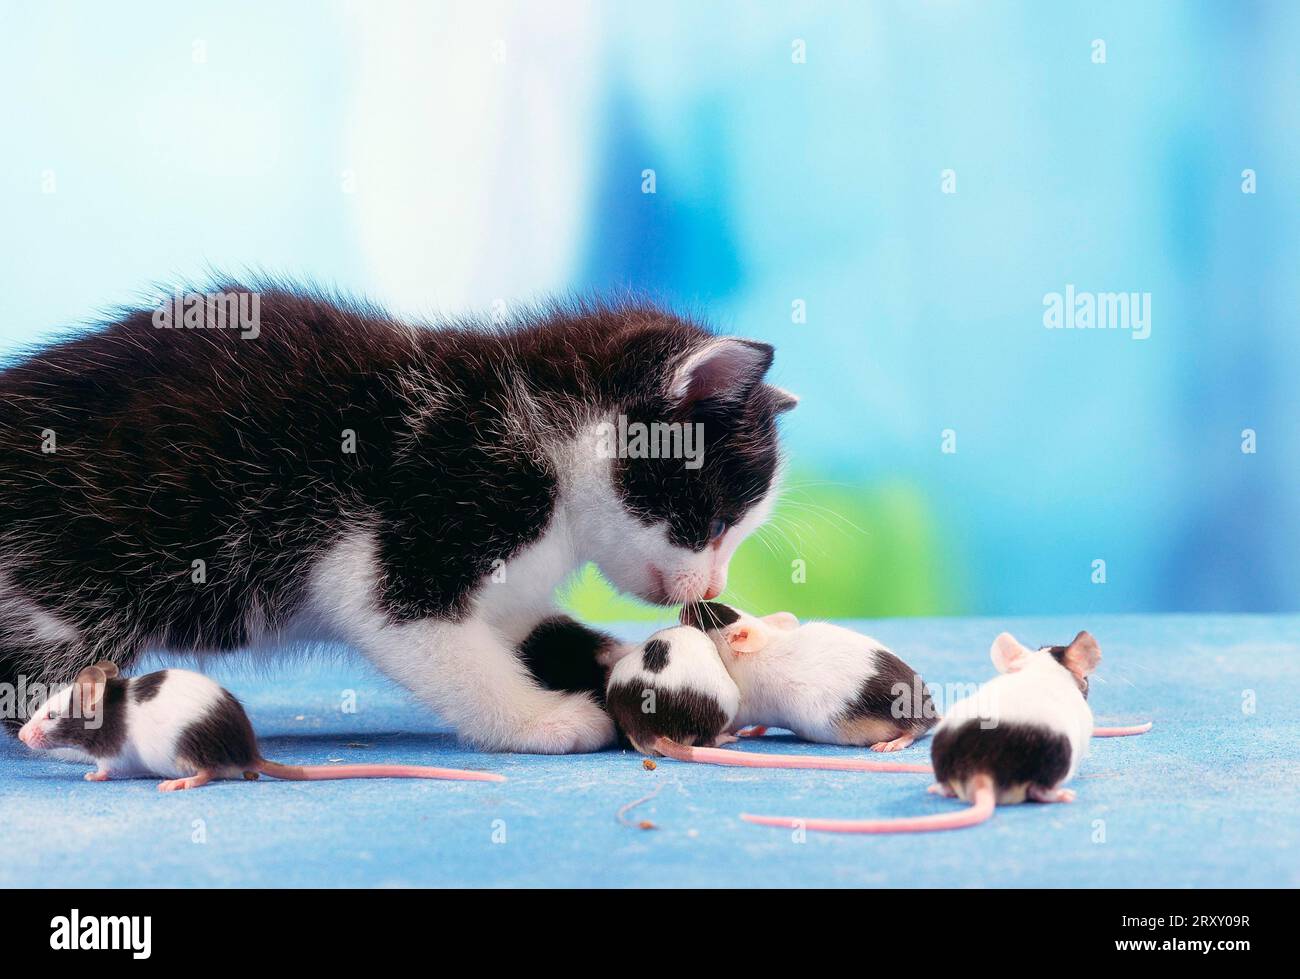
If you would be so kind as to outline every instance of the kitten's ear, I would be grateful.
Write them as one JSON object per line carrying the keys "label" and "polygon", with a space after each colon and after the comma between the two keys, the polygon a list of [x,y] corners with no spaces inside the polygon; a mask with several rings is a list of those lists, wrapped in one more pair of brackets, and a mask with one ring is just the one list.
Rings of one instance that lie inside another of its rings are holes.
{"label": "kitten's ear", "polygon": [[776,413],[781,413],[792,409],[798,405],[799,401],[798,396],[781,388],[773,386],[768,386],[773,395],[775,408]]}
{"label": "kitten's ear", "polygon": [[710,399],[725,401],[740,401],[762,377],[772,362],[774,351],[769,344],[737,338],[719,338],[691,354],[676,368],[668,391],[674,401],[691,404]]}

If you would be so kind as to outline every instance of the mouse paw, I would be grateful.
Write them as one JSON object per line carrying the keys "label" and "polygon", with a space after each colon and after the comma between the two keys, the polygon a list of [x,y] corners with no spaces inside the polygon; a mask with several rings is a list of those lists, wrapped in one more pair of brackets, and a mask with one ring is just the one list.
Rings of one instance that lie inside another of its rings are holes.
{"label": "mouse paw", "polygon": [[105,771],[93,771],[85,773],[84,779],[88,781],[97,782],[101,782],[109,780],[109,774]]}
{"label": "mouse paw", "polygon": [[955,793],[947,784],[941,783],[936,783],[931,785],[927,788],[927,792],[947,798],[955,798]]}
{"label": "mouse paw", "polygon": [[911,745],[915,739],[913,735],[904,735],[889,741],[884,741],[875,743],[870,746],[871,750],[879,752],[891,752],[903,749]]}
{"label": "mouse paw", "polygon": [[716,747],[738,742],[739,738],[734,735],[726,733],[719,734],[714,740],[712,744]]}
{"label": "mouse paw", "polygon": [[177,791],[201,787],[211,781],[211,775],[206,772],[199,772],[198,774],[185,778],[166,780],[158,784],[158,791],[163,792]]}
{"label": "mouse paw", "polygon": [[1050,789],[1034,786],[1028,790],[1028,797],[1035,801],[1045,803],[1066,803],[1075,801],[1076,793],[1069,789]]}

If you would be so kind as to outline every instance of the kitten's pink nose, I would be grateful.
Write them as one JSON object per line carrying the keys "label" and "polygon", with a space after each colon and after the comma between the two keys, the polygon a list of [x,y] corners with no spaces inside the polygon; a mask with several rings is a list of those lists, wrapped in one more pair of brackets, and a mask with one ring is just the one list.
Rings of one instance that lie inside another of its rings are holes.
{"label": "kitten's pink nose", "polygon": [[708,585],[703,595],[703,600],[711,600],[717,597],[725,590],[728,576],[728,566],[726,562],[721,562],[711,567]]}

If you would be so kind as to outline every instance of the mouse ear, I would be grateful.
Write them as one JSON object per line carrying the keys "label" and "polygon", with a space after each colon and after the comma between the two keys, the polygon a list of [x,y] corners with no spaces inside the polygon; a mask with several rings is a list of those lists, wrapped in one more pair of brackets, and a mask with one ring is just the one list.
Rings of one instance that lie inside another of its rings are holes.
{"label": "mouse ear", "polygon": [[81,716],[86,717],[96,713],[102,701],[106,687],[107,677],[99,666],[88,666],[79,673],[74,683],[74,701],[79,707]]}
{"label": "mouse ear", "polygon": [[106,660],[102,660],[93,665],[102,671],[107,679],[113,679],[119,676],[119,669],[117,665],[111,661]]}
{"label": "mouse ear", "polygon": [[756,620],[751,620],[747,622],[738,622],[726,628],[723,632],[723,637],[731,649],[736,653],[745,654],[758,652],[767,645],[767,635]]}
{"label": "mouse ear", "polygon": [[787,611],[782,611],[767,615],[762,617],[762,621],[778,629],[785,631],[793,630],[799,628],[799,622],[796,616]]}
{"label": "mouse ear", "polygon": [[1031,652],[1008,633],[1003,631],[994,641],[990,650],[990,656],[997,670],[1002,673],[1014,672],[1024,665],[1025,657]]}
{"label": "mouse ear", "polygon": [[1095,670],[1101,659],[1101,651],[1094,637],[1086,631],[1080,631],[1066,649],[1062,657],[1062,663],[1077,679],[1082,680]]}

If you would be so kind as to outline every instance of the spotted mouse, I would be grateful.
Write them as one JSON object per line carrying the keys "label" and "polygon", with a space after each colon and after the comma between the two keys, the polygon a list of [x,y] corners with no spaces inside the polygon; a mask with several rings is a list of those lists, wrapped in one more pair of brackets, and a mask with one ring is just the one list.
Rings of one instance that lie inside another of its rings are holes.
{"label": "spotted mouse", "polygon": [[710,639],[698,628],[682,625],[655,632],[641,647],[618,661],[611,670],[606,691],[606,705],[617,725],[636,749],[646,754],[656,753],[658,739],[666,738],[681,745],[715,746],[736,740],[730,733],[740,706],[740,692],[717,655]]}
{"label": "spotted mouse", "polygon": [[158,776],[160,792],[196,788],[221,778],[255,778],[261,774],[289,780],[321,780],[386,777],[502,781],[505,777],[487,772],[400,765],[289,766],[262,758],[252,726],[239,700],[210,678],[188,670],[169,669],[133,678],[121,677],[115,663],[103,661],[82,670],[74,682],[47,699],[19,730],[19,738],[33,750],[54,751],[93,763],[97,767],[84,778],[102,782],[115,777]]}
{"label": "spotted mouse", "polygon": [[800,623],[789,611],[758,617],[719,602],[702,602],[684,606],[680,615],[681,622],[703,629],[714,643],[725,668],[740,690],[742,708],[737,724],[782,727],[809,741],[848,745],[869,745],[875,751],[896,751],[909,745],[936,724],[939,718],[921,676],[878,640],[827,622]]}
{"label": "spotted mouse", "polygon": [[991,648],[991,657],[999,675],[949,707],[932,740],[931,754],[936,782],[931,792],[970,803],[966,809],[940,814],[898,819],[820,819],[742,814],[742,819],[756,824],[845,833],[892,833],[937,831],[969,827],[990,819],[996,806],[1026,802],[1066,803],[1074,800],[1074,792],[1066,786],[1086,756],[1095,721],[1087,699],[1090,677],[1102,658],[1094,636],[1081,630],[1068,645],[1028,649],[1008,633],[999,634]]}

